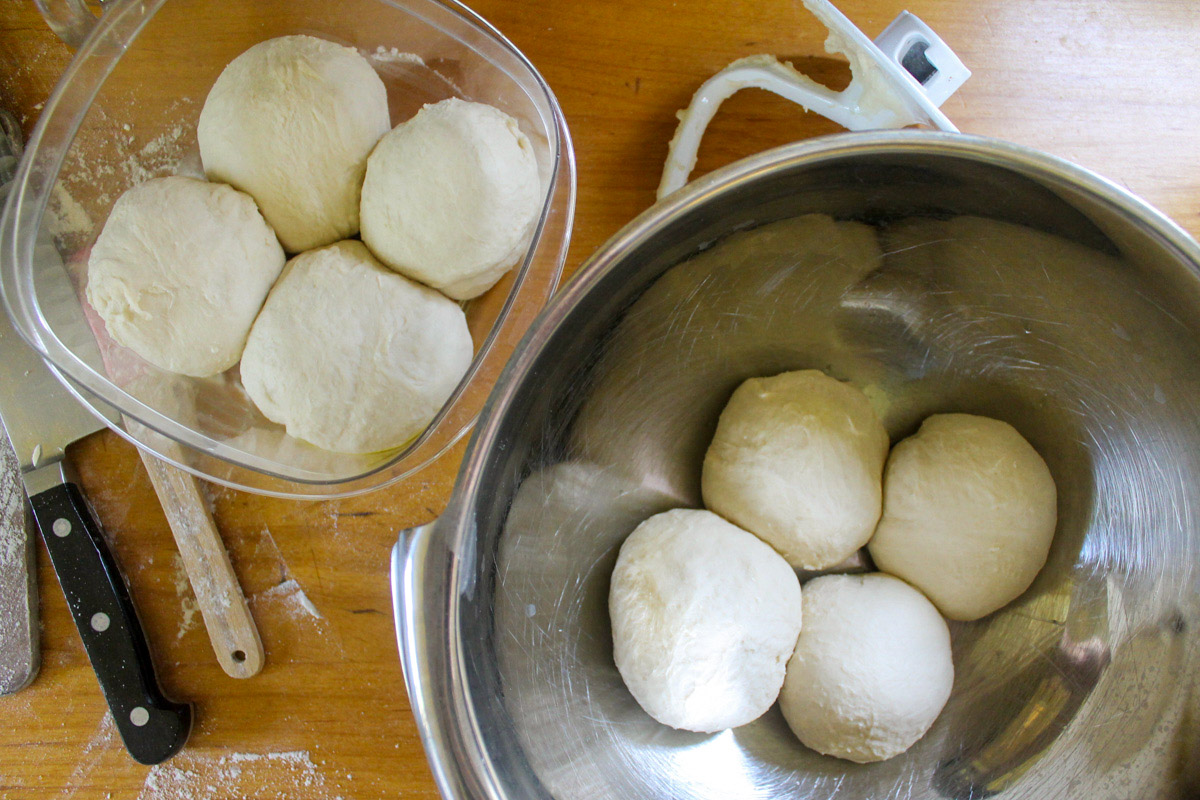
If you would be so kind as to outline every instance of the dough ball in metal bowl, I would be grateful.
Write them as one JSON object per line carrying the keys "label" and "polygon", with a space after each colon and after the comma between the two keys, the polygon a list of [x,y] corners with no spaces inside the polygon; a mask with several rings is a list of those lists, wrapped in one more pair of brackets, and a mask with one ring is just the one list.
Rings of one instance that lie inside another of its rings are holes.
{"label": "dough ball in metal bowl", "polygon": [[707,511],[679,509],[655,515],[638,526],[622,546],[612,578],[609,601],[616,664],[628,688],[646,712],[663,724],[690,731],[713,732],[742,725],[760,717],[775,701],[783,680],[785,664],[801,626],[801,589],[796,575],[777,553],[753,535]]}

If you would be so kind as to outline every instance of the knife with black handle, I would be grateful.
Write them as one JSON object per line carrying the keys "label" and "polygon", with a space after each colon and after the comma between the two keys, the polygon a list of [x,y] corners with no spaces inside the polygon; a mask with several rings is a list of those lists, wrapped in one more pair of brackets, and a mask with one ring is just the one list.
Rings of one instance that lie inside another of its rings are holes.
{"label": "knife with black handle", "polygon": [[[85,408],[68,390],[65,382],[17,334],[6,315],[0,313],[0,416],[10,437],[33,514],[86,651],[102,689],[117,728],[130,754],[139,762],[155,765],[179,751],[190,733],[193,715],[190,705],[170,701],[159,688],[150,651],[126,585],[97,522],[69,470],[66,449],[69,444],[104,427],[104,422]],[[59,318],[78,319],[80,341],[93,341],[58,253],[52,244],[39,244],[34,254],[43,310]],[[0,245],[10,244],[13,210],[11,202],[0,224]]]}
{"label": "knife with black handle", "polygon": [[126,585],[107,544],[102,531],[77,484],[68,478],[65,462],[61,461],[26,473],[25,480],[33,513],[73,618],[125,746],[135,759],[144,764],[157,764],[177,753],[187,740],[192,724],[192,707],[166,699],[158,685],[150,652]]}

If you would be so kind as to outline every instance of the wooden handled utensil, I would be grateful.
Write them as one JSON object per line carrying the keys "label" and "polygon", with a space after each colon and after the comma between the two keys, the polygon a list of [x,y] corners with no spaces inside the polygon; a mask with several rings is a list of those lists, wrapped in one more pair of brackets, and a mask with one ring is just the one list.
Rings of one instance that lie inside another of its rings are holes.
{"label": "wooden handled utensil", "polygon": [[138,449],[166,515],[218,661],[227,674],[236,678],[250,678],[263,668],[265,657],[262,642],[219,532],[210,513],[194,476],[157,458],[144,450]]}

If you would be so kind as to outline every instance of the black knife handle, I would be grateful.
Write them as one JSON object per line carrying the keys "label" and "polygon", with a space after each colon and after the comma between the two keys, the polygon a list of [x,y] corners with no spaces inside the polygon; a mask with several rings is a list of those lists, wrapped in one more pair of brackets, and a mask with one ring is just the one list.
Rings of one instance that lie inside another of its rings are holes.
{"label": "black knife handle", "polygon": [[116,726],[131,756],[142,764],[158,764],[176,753],[187,740],[192,724],[192,705],[176,703],[166,698],[158,685],[149,649],[126,585],[98,524],[79,489],[72,483],[62,483],[30,497],[33,513],[87,654],[98,679]]}

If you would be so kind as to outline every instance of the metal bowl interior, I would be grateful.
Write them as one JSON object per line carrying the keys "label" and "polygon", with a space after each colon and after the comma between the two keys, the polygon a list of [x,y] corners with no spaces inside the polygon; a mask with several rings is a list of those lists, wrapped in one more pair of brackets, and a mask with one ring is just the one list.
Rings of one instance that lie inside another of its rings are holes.
{"label": "metal bowl interior", "polygon": [[[398,605],[409,688],[436,774],[447,796],[502,798],[907,798],[1182,797],[1195,790],[1197,691],[1200,422],[1200,249],[1180,229],[1123,190],[1077,167],[1004,143],[959,135],[911,132],[840,135],[767,152],[702,179],[646,212],[601,249],[542,315],[499,380],[467,456],[449,512],[399,548]],[[863,767],[810,752],[791,735],[776,708],[747,726],[709,736],[671,730],[650,720],[625,689],[612,661],[607,604],[608,576],[623,538],[647,515],[672,507],[699,506],[700,458],[731,389],[746,377],[815,366],[868,389],[896,440],[934,411],[966,411],[1009,420],[1044,454],[1060,490],[1060,521],[1049,562],[1032,587],[1010,606],[980,621],[952,624],[956,678],[951,700],[931,731],[907,753]],[[877,249],[849,259],[844,245],[867,231]]]}
{"label": "metal bowl interior", "polygon": [[[171,462],[218,483],[261,493],[298,497],[330,497],[364,492],[403,478],[431,462],[470,430],[501,368],[533,318],[557,287],[571,231],[575,191],[575,169],[569,133],[557,99],[529,61],[488,23],[452,0],[354,0],[334,6],[315,0],[300,0],[284,15],[265,15],[250,2],[229,6],[181,0],[111,2],[47,102],[12,190],[10,208],[0,241],[5,302],[20,334],[47,358],[77,397],[122,435]],[[455,96],[490,103],[515,117],[533,146],[545,191],[540,217],[525,255],[497,286],[463,305],[476,352],[468,372],[436,418],[418,438],[402,447],[371,454],[333,454],[294,439],[261,414],[245,394],[236,368],[214,378],[196,379],[162,372],[111,340],[81,296],[90,247],[117,198],[131,185],[167,173],[203,177],[194,128],[209,89],[228,61],[265,38],[300,33],[314,35],[355,47],[370,61],[386,86],[393,125],[410,117],[424,104]]]}

